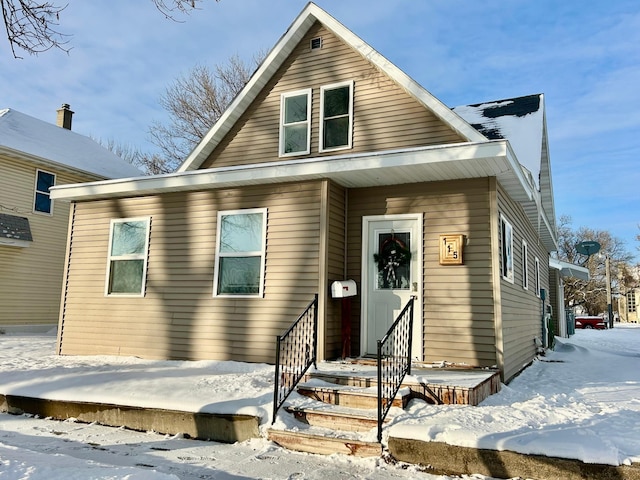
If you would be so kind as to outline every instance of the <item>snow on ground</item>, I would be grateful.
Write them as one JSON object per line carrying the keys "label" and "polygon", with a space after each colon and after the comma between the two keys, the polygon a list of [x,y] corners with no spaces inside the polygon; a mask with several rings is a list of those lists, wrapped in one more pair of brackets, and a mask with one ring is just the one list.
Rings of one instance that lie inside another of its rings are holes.
{"label": "snow on ground", "polygon": [[[557,348],[535,362],[507,386],[478,406],[433,406],[414,399],[405,413],[398,415],[384,433],[399,437],[410,437],[459,445],[578,459],[590,463],[627,464],[640,461],[640,324],[617,324],[611,331],[580,330],[569,339],[557,339]],[[11,479],[195,479],[292,478],[329,479],[365,478],[380,479],[403,478],[448,479],[417,472],[415,467],[387,465],[382,459],[356,459],[339,456],[326,457],[288,452],[263,439],[228,445],[100,426],[0,414],[0,480]],[[268,426],[272,406],[273,366],[209,361],[200,362],[152,361],[129,357],[65,357],[54,355],[55,335],[0,335],[0,393],[63,400],[89,401],[218,413],[245,413],[259,415]],[[467,478],[486,478],[479,475]]]}

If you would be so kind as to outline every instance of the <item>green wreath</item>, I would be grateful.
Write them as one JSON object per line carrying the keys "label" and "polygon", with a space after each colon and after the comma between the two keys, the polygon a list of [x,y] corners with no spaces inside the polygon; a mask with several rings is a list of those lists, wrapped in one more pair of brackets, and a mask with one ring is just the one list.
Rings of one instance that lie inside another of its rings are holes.
{"label": "green wreath", "polygon": [[374,254],[374,259],[377,264],[379,271],[391,271],[392,268],[394,272],[397,267],[406,265],[411,259],[411,252],[402,241],[394,236],[384,241],[380,249],[380,254]]}

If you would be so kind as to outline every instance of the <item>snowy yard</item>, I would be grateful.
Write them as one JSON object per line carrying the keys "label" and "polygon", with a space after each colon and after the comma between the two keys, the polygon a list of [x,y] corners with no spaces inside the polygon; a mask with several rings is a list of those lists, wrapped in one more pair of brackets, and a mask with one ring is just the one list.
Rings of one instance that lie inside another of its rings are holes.
{"label": "snowy yard", "polygon": [[[640,463],[640,324],[617,324],[612,331],[580,330],[570,339],[558,339],[556,349],[535,362],[499,393],[477,406],[428,405],[414,399],[405,413],[397,418],[384,434],[467,446],[578,459],[585,462],[615,465]],[[232,446],[100,426],[0,414],[0,479],[129,479],[200,478],[223,479],[256,478],[407,478],[446,479],[417,472],[414,467],[403,469],[378,459],[357,459],[298,454],[285,451],[261,438]],[[272,406],[273,366],[226,362],[149,361],[128,357],[62,357],[54,355],[54,335],[0,335],[0,393],[63,400],[95,401],[136,406],[222,413],[244,413],[261,417],[265,427],[269,424]]]}

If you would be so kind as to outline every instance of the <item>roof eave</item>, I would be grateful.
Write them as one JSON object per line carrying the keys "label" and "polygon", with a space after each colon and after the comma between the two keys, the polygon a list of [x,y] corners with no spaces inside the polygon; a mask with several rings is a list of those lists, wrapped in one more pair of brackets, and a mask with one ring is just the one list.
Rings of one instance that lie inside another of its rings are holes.
{"label": "roof eave", "polygon": [[495,176],[514,200],[521,202],[532,201],[533,193],[506,140],[478,143],[462,143],[350,155],[342,155],[229,167],[208,169],[129,179],[121,179],[72,185],[63,185],[52,188],[52,198],[73,201],[86,201],[100,199],[130,197],[170,192],[241,187],[245,186],[329,179],[348,188],[356,188],[431,181],[441,181]]}

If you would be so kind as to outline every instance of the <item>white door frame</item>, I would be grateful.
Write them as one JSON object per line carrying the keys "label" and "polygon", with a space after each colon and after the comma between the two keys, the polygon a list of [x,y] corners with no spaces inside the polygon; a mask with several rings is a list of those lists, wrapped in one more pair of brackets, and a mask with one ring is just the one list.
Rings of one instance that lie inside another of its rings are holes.
{"label": "white door frame", "polygon": [[423,286],[422,282],[423,278],[423,213],[414,214],[399,214],[385,215],[363,216],[362,221],[362,248],[361,271],[361,317],[360,350],[363,354],[367,350],[368,304],[367,298],[370,279],[368,273],[368,262],[372,262],[372,255],[369,249],[369,227],[370,223],[381,221],[404,220],[415,220],[418,241],[413,243],[417,248],[412,248],[412,255],[416,257],[418,268],[412,281],[417,282],[417,290],[413,293],[416,297],[414,304],[414,316],[411,348],[413,360],[423,361],[423,325],[422,308]]}

